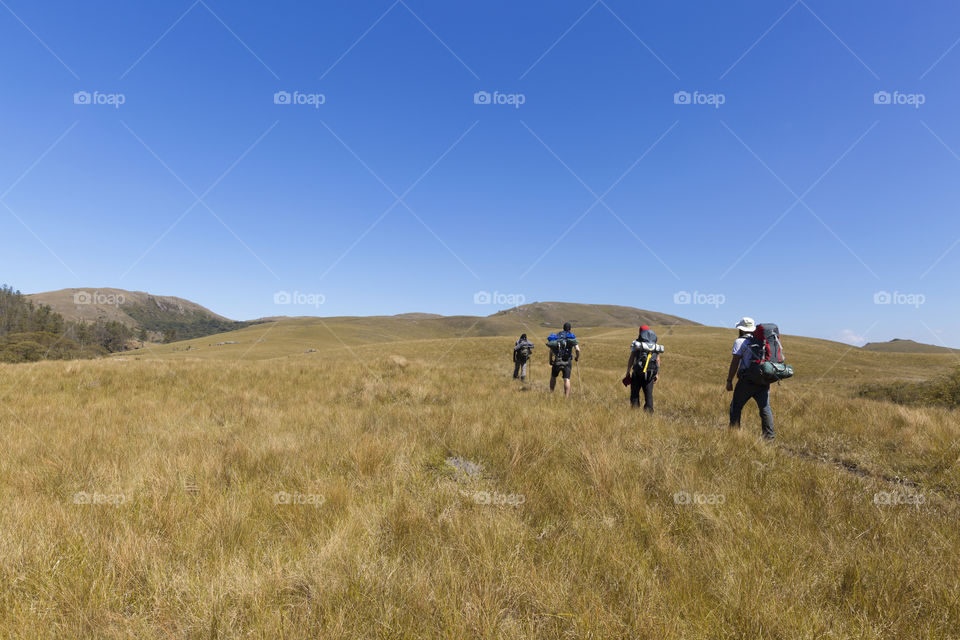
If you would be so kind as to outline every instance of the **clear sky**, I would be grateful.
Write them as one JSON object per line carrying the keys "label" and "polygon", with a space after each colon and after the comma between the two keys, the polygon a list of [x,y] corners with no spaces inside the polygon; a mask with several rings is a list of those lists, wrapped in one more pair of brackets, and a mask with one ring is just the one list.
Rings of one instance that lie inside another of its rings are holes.
{"label": "clear sky", "polygon": [[728,327],[744,314],[779,323],[784,332],[861,342],[902,337],[959,347],[960,200],[960,6],[956,2],[791,0],[639,2],[620,0],[530,2],[422,0],[317,1],[169,0],[162,2],[0,0],[0,279],[28,293],[70,287],[117,287],[185,297],[235,319],[275,315],[369,315],[418,311],[485,315],[520,301],[554,300],[632,305]]}

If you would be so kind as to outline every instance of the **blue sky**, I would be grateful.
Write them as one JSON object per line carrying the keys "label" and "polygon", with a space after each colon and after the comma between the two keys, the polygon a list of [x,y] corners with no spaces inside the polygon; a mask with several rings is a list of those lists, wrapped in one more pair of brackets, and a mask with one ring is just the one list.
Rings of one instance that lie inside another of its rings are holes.
{"label": "blue sky", "polygon": [[238,320],[273,315],[367,315],[421,311],[486,315],[517,301],[553,300],[621,304],[681,315],[711,325],[732,325],[742,314],[777,322],[785,332],[858,342],[902,337],[960,347],[960,311],[956,283],[960,261],[960,123],[955,116],[960,104],[960,7],[953,2],[828,2],[824,0],[659,3],[612,0],[527,3],[419,0],[352,2],[35,2],[4,0],[0,5],[0,118],[0,279],[26,292],[73,287],[118,287],[186,297]]}

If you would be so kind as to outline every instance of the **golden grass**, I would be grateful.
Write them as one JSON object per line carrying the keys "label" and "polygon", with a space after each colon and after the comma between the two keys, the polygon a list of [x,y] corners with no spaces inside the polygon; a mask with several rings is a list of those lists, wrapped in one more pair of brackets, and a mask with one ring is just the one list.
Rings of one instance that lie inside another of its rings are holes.
{"label": "golden grass", "polygon": [[[666,347],[654,418],[629,409],[621,385],[632,330],[580,330],[585,357],[571,399],[548,394],[542,343],[526,391],[510,379],[509,338],[365,344],[315,336],[318,353],[304,354],[300,343],[252,343],[222,359],[186,359],[181,351],[150,358],[0,366],[0,416],[6,445],[0,457],[4,509],[0,513],[0,637],[362,638],[956,638],[960,627],[958,414],[942,409],[909,408],[855,397],[861,382],[888,379],[895,365],[908,378],[948,367],[950,356],[910,356],[850,351],[828,372],[820,363],[837,358],[836,344],[785,337],[798,377],[773,390],[778,441],[761,443],[757,413],[748,407],[742,432],[727,431],[724,380],[732,335],[709,328],[660,329]],[[923,504],[876,504],[877,492],[922,497]],[[444,461],[454,455],[483,465],[479,475],[458,472]],[[677,504],[681,493],[719,504]],[[75,504],[79,492],[97,503]]]}

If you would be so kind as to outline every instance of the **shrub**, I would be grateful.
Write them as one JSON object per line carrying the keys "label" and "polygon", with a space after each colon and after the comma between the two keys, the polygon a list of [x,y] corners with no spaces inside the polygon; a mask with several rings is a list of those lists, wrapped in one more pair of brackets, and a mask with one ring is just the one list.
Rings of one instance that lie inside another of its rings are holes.
{"label": "shrub", "polygon": [[890,401],[906,405],[960,407],[960,366],[948,374],[928,381],[911,383],[907,382],[878,383],[862,386],[859,393],[861,397]]}

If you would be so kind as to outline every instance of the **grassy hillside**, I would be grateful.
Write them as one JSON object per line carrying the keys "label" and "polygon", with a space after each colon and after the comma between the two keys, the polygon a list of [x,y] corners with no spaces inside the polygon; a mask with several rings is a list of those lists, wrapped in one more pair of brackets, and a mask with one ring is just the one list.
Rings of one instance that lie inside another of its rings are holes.
{"label": "grassy hillside", "polygon": [[[553,325],[543,326],[543,316],[537,312],[527,313],[520,307],[521,313],[502,312],[487,317],[465,316],[438,316],[427,314],[407,314],[392,316],[319,318],[313,317],[281,318],[269,320],[236,331],[163,345],[151,345],[132,353],[151,357],[260,359],[300,355],[311,349],[325,350],[360,344],[374,344],[416,340],[443,339],[464,349],[471,348],[468,339],[494,336],[515,337],[525,332],[543,349],[546,336],[558,328]],[[632,327],[626,331],[636,333],[635,315],[649,312],[623,307],[598,307],[594,314],[576,308],[587,305],[563,304],[566,314],[557,317],[575,318],[579,315],[612,324],[596,326],[595,330],[611,331],[616,327]],[[675,330],[697,326],[686,319],[651,313],[651,317],[665,318],[670,324],[663,326],[655,325],[665,337]],[[604,309],[623,310],[620,315],[611,314]],[[574,328],[579,335],[582,325],[577,323]]]}
{"label": "grassy hillside", "polygon": [[898,339],[894,339],[888,342],[878,343],[867,343],[862,348],[866,350],[891,353],[947,353],[960,354],[960,350],[950,348],[946,347],[921,343],[912,340]]}
{"label": "grassy hillside", "polygon": [[27,295],[26,297],[37,304],[47,305],[68,320],[85,322],[106,321],[115,321],[137,330],[143,329],[156,341],[164,338],[185,339],[209,335],[249,326],[251,322],[237,322],[218,315],[196,303],[180,298],[112,288],[97,289],[68,289]]}
{"label": "grassy hillside", "polygon": [[152,305],[160,311],[172,314],[185,315],[191,312],[199,312],[211,318],[222,320],[229,320],[194,302],[173,296],[160,296],[138,291],[132,291],[114,288],[70,288],[54,291],[30,294],[25,297],[36,303],[50,306],[53,310],[61,314],[68,320],[81,321],[90,321],[100,318],[120,321],[132,326],[136,323],[125,313],[128,307],[135,306]]}
{"label": "grassy hillside", "polygon": [[568,321],[577,326],[602,327],[637,327],[644,324],[653,325],[695,325],[699,324],[677,316],[628,307],[608,305],[550,302],[536,302],[496,313],[493,317],[502,320],[512,320],[517,323],[528,326],[545,327],[557,329],[562,327],[563,323]]}
{"label": "grassy hillside", "polygon": [[37,361],[44,359],[62,359],[91,358],[105,355],[110,351],[122,350],[131,336],[131,330],[120,322],[99,320],[91,323],[69,321],[48,306],[32,302],[20,292],[4,284],[0,289],[0,362],[13,363]]}
{"label": "grassy hillside", "polygon": [[861,390],[861,396],[877,399],[888,400],[901,404],[960,408],[960,365],[951,372],[945,375],[941,375],[929,380],[924,380],[917,382],[906,381],[880,382],[865,385]]}
{"label": "grassy hillside", "polygon": [[235,331],[247,342],[185,353],[183,343],[128,358],[0,366],[6,444],[0,456],[0,480],[5,508],[0,515],[0,637],[411,638],[951,638],[960,628],[960,468],[957,411],[905,406],[857,397],[860,385],[888,380],[892,367],[917,380],[951,368],[953,356],[884,354],[788,336],[783,338],[798,376],[773,390],[778,440],[762,443],[755,409],[747,410],[742,432],[726,430],[727,394],[721,390],[734,332],[702,327],[656,327],[666,348],[654,417],[630,410],[621,384],[633,329],[579,328],[584,353],[569,401],[546,393],[545,354],[540,346],[526,387],[509,379],[511,336],[416,340],[421,323],[396,340],[373,320],[318,333],[315,321],[303,318]]}
{"label": "grassy hillside", "polygon": [[180,298],[107,288],[103,289],[68,289],[25,296],[35,303],[46,305],[70,321],[117,321],[136,330],[145,329],[151,341],[167,343],[202,338],[182,347],[200,348],[206,345],[235,340],[242,341],[251,334],[217,336],[217,340],[201,340],[209,336],[233,332],[264,323],[279,323],[292,328],[311,324],[314,333],[326,333],[329,326],[352,340],[373,342],[463,335],[488,336],[527,332],[537,333],[542,328],[558,328],[567,320],[579,326],[618,327],[638,326],[642,324],[691,325],[697,324],[680,317],[621,306],[550,302],[529,304],[485,316],[444,316],[426,313],[409,313],[392,316],[316,318],[279,317],[240,322],[224,318],[197,304]]}

